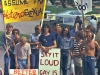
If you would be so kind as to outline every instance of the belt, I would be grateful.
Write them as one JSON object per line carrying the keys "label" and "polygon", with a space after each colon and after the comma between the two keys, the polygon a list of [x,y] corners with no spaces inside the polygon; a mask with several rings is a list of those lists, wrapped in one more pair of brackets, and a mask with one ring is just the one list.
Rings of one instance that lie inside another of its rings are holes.
{"label": "belt", "polygon": [[68,49],[61,49],[61,51],[68,51]]}

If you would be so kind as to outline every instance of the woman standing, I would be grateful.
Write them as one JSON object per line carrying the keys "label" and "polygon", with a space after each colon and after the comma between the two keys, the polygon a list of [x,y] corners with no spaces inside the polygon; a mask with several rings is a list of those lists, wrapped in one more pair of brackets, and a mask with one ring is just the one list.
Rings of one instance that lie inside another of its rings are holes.
{"label": "woman standing", "polygon": [[75,22],[76,23],[80,24],[79,25],[79,29],[82,28],[82,21],[79,16],[77,16]]}
{"label": "woman standing", "polygon": [[63,75],[66,75],[67,73],[67,69],[68,59],[71,46],[72,48],[72,43],[73,41],[70,35],[70,31],[68,27],[66,27],[62,29],[62,32],[60,36],[58,37],[57,42],[58,42],[58,46],[61,50],[61,67]]}
{"label": "woman standing", "polygon": [[51,33],[51,28],[49,24],[47,23],[43,25],[42,29],[42,33],[40,37],[39,36],[39,40],[41,47],[42,50],[47,53],[51,48],[53,48],[57,47],[56,43],[56,39],[54,34]]}

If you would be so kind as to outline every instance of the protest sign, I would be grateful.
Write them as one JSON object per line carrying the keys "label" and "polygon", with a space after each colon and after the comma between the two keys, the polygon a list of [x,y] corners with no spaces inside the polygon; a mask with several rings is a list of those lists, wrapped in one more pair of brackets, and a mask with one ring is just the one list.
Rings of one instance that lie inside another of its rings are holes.
{"label": "protest sign", "polygon": [[[79,12],[82,14],[85,14],[92,11],[92,0],[74,0],[74,2]],[[83,10],[83,13],[82,12]]]}
{"label": "protest sign", "polygon": [[53,49],[52,49],[47,53],[45,53],[40,50],[39,55],[39,75],[60,75],[60,49],[56,48]]}
{"label": "protest sign", "polygon": [[3,12],[4,22],[7,23],[15,22],[28,21],[33,21],[37,20],[42,19],[42,17],[44,13],[46,2],[46,0],[2,0]]}
{"label": "protest sign", "polygon": [[38,69],[11,69],[8,71],[10,71],[9,75],[38,75]]}

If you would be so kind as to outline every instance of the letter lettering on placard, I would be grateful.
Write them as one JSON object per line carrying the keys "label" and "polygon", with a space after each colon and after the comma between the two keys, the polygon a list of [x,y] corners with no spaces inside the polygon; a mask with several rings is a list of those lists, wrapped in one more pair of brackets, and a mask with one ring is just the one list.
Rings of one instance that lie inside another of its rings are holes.
{"label": "letter lettering on placard", "polygon": [[50,70],[40,70],[40,75],[50,75]]}

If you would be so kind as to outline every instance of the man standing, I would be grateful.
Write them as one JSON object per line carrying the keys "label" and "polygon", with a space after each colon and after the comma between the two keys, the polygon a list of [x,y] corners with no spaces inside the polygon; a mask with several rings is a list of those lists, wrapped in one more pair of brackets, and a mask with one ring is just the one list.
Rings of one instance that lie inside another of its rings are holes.
{"label": "man standing", "polygon": [[[98,48],[96,49],[100,51],[99,44],[93,40],[94,36],[95,35],[91,32],[87,32],[86,35],[86,40],[83,41],[82,44],[81,44],[79,49],[81,49],[84,45],[85,49],[80,52],[81,53],[83,57],[82,56],[83,62],[83,74],[85,75],[89,75],[88,69],[89,71],[90,69],[90,75],[95,75],[95,48]],[[98,56],[99,56],[99,55],[98,54]]]}
{"label": "man standing", "polygon": [[29,40],[28,40],[31,47],[31,51],[32,53],[30,57],[31,61],[31,68],[33,69],[37,69],[38,68],[39,60],[39,50],[38,46],[39,42],[39,37],[41,32],[41,28],[38,24],[36,27],[35,25],[35,33],[30,34]]}
{"label": "man standing", "polygon": [[94,34],[98,33],[97,32],[97,21],[95,20],[95,16],[92,15],[91,18],[90,22],[89,20],[89,25],[92,25],[94,28]]}
{"label": "man standing", "polygon": [[20,38],[20,42],[16,44],[14,51],[15,57],[15,63],[16,69],[30,69],[30,57],[31,51],[30,44],[26,42],[28,42],[27,38],[23,36],[23,37]]}
{"label": "man standing", "polygon": [[4,56],[4,75],[9,75],[9,71],[8,66],[9,66],[10,56],[9,51],[11,51],[10,44],[11,46],[10,42],[11,44],[12,36],[12,31],[13,27],[10,23],[6,25],[6,31],[7,29],[6,34],[5,32],[2,36],[2,45],[4,49],[6,52],[6,54]]}

